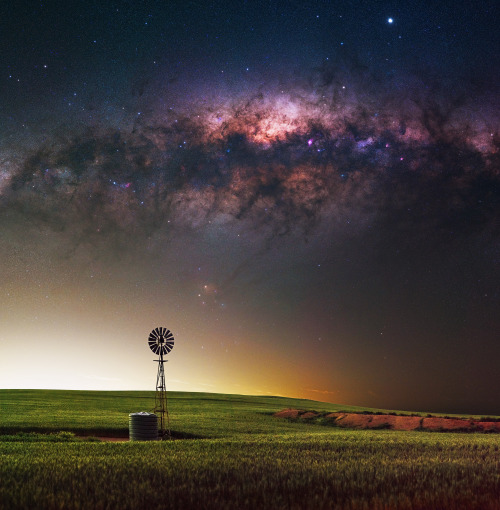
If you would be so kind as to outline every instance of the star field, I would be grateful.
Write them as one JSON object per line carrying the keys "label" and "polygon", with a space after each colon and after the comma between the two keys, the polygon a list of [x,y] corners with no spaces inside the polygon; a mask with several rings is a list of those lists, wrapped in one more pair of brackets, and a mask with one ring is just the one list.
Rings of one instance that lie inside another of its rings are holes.
{"label": "star field", "polygon": [[[172,389],[289,395],[377,407],[449,412],[495,413],[496,401],[489,388],[497,380],[500,231],[500,195],[497,9],[493,1],[476,6],[444,2],[430,8],[424,3],[355,2],[339,5],[328,2],[129,2],[124,0],[101,3],[18,2],[1,8],[8,27],[1,36],[4,53],[0,69],[0,229],[2,331],[2,386],[101,388],[104,380],[118,389],[149,389],[153,376],[144,339],[153,326],[166,325],[177,338],[168,368]],[[19,323],[41,341],[34,381],[20,381],[14,371]],[[57,366],[61,346],[81,359],[73,378]],[[116,363],[106,366],[98,352],[109,359],[116,355]]]}

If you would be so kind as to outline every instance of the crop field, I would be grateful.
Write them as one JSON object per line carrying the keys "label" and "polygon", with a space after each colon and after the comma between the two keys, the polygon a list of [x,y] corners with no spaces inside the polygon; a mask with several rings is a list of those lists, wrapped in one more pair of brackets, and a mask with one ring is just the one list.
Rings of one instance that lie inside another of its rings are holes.
{"label": "crop field", "polygon": [[0,390],[0,508],[75,509],[111,509],[164,508],[183,509],[296,508],[327,509],[500,509],[500,435],[379,430],[352,430],[276,419],[271,414],[288,407],[320,411],[363,410],[350,407],[296,399],[191,393],[169,393],[170,424],[174,440],[153,442],[111,442],[99,440],[91,436],[128,436],[128,413],[151,409],[154,399],[153,392],[96,392]]}

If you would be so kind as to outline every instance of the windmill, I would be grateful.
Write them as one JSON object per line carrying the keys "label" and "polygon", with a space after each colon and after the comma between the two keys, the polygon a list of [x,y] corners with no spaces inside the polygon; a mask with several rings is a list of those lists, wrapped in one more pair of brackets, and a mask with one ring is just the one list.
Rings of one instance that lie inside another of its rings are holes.
{"label": "windmill", "polygon": [[167,432],[170,437],[169,419],[167,405],[167,397],[165,384],[164,363],[168,360],[164,360],[163,356],[171,351],[174,345],[174,338],[172,333],[168,329],[161,327],[157,327],[149,335],[148,342],[150,349],[156,354],[160,356],[157,360],[158,365],[154,413],[159,416],[160,424],[160,434],[163,438]]}

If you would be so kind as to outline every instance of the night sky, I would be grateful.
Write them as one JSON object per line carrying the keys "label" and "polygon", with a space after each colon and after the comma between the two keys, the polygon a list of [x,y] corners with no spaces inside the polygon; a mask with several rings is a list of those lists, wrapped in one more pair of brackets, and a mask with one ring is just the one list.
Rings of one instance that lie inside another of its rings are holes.
{"label": "night sky", "polygon": [[328,402],[396,409],[500,415],[500,93],[500,18],[495,1],[262,1],[18,0],[0,5],[0,388],[155,389],[156,363],[146,341],[153,327],[168,326],[176,339],[166,367],[167,390],[300,396]]}

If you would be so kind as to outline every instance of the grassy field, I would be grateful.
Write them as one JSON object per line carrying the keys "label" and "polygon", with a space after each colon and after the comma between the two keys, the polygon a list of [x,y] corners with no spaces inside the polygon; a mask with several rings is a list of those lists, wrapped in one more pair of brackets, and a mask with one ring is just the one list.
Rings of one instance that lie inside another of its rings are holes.
{"label": "grassy field", "polygon": [[317,410],[363,410],[310,401],[270,397],[180,393],[169,393],[170,422],[175,437],[191,438],[171,441],[114,443],[86,440],[73,436],[71,432],[88,435],[127,435],[129,413],[152,409],[153,392],[81,392],[0,390],[0,508],[64,508],[101,509],[121,508],[236,509],[240,508],[445,509],[500,509],[500,436],[492,434],[454,434],[381,430],[354,431],[275,419],[271,414],[286,407]]}

